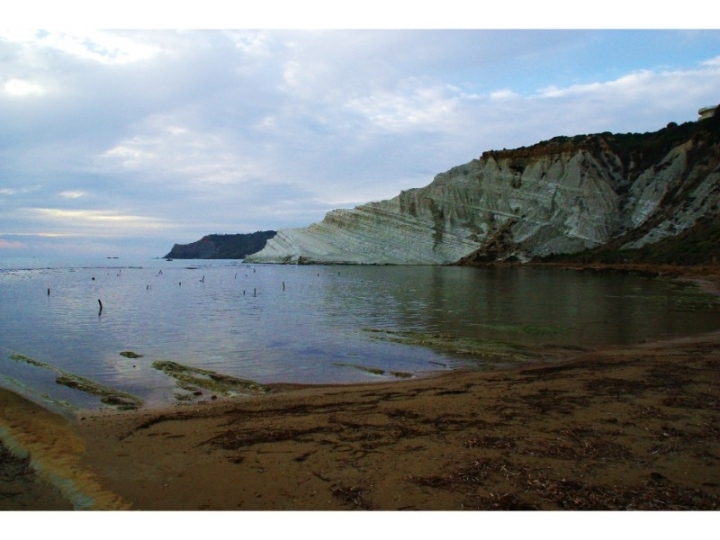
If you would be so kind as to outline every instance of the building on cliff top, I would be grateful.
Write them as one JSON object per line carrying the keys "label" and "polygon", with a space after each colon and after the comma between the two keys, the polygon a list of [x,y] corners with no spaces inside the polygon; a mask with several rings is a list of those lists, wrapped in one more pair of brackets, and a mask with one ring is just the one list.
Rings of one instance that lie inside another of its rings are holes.
{"label": "building on cliff top", "polygon": [[716,108],[717,110],[717,105],[713,106],[711,106],[702,108],[698,110],[699,118],[698,120],[704,120],[710,118],[714,115]]}

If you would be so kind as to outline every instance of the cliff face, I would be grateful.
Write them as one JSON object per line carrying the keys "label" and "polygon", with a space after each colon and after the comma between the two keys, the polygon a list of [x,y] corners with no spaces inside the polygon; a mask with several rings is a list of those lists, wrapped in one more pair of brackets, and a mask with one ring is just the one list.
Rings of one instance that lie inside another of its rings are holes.
{"label": "cliff face", "polygon": [[436,176],[427,187],[405,191],[393,199],[328,213],[322,222],[302,229],[280,230],[261,251],[245,259],[249,261],[279,263],[426,264],[499,260],[527,260],[559,253],[574,253],[616,241],[621,249],[636,249],[692,228],[700,218],[719,214],[720,200],[720,119],[717,115],[707,120],[669,126],[655,133],[614,135],[609,133],[556,138],[527,148],[484,153],[480,158]]}
{"label": "cliff face", "polygon": [[197,241],[189,244],[175,244],[172,249],[164,258],[191,259],[243,259],[247,256],[257,252],[264,248],[268,240],[275,236],[276,231],[261,231],[247,234],[208,235]]}

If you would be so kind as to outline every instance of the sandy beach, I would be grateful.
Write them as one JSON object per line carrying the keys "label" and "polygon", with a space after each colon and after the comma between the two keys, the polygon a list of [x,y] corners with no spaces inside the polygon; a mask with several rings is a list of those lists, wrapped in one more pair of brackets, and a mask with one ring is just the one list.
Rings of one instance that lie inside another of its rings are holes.
{"label": "sandy beach", "polygon": [[[561,361],[493,371],[454,371],[439,376],[386,383],[319,387],[278,385],[266,396],[176,406],[165,410],[86,414],[75,420],[64,419],[8,392],[0,392],[0,423],[6,445],[0,454],[0,509],[8,509],[255,510],[717,510],[720,506],[720,331],[711,334],[588,352],[571,352]],[[685,279],[701,279],[706,289],[717,291],[717,274],[706,272]]]}

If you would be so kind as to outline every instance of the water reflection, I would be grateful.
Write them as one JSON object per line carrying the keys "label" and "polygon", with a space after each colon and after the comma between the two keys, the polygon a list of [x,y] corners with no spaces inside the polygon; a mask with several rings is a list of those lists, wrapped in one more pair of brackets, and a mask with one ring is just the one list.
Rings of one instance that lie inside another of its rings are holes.
{"label": "water reflection", "polygon": [[467,268],[428,267],[407,269],[385,269],[380,294],[390,294],[395,302],[390,312],[397,314],[396,320],[383,322],[398,327],[477,338],[496,339],[511,339],[525,343],[580,344],[591,347],[612,344],[627,344],[655,338],[714,330],[718,327],[718,305],[713,299],[679,283],[664,282],[623,275],[596,275],[576,272],[525,268]]}
{"label": "water reflection", "polygon": [[[0,269],[0,384],[10,385],[10,380],[65,399],[83,401],[70,390],[57,388],[47,373],[8,361],[8,355],[17,352],[107,385],[140,395],[145,399],[166,399],[175,389],[166,376],[151,367],[154,361],[167,360],[261,382],[351,382],[371,379],[378,370],[417,373],[472,360],[435,348],[382,340],[368,330],[437,334],[457,339],[488,340],[536,347],[543,345],[595,347],[611,344],[622,344],[714,330],[720,327],[720,305],[713,299],[681,284],[621,275],[603,275],[525,268],[250,266],[228,261],[152,261],[118,267],[90,266]],[[131,360],[118,355],[127,349],[144,355]],[[98,317],[96,300],[102,299],[104,310]],[[372,372],[352,368],[348,365],[371,367]]]}

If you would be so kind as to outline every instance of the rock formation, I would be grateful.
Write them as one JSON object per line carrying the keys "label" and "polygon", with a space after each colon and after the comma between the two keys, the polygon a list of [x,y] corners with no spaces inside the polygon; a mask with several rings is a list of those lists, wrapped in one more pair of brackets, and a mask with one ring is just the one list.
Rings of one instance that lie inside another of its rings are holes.
{"label": "rock formation", "polygon": [[702,216],[718,215],[720,202],[720,119],[717,114],[708,119],[678,125],[673,123],[654,133],[602,134],[559,137],[525,148],[484,152],[480,158],[437,175],[427,187],[404,191],[392,199],[328,213],[322,221],[306,228],[280,230],[260,251],[246,258],[247,262],[342,264],[437,264],[499,260],[525,261],[559,253],[573,253],[619,241],[622,249],[639,248],[693,227]]}
{"label": "rock formation", "polygon": [[275,236],[276,231],[260,231],[248,234],[208,235],[197,241],[189,244],[175,244],[172,249],[164,258],[191,259],[243,259],[248,255],[255,253],[264,248],[268,240]]}

